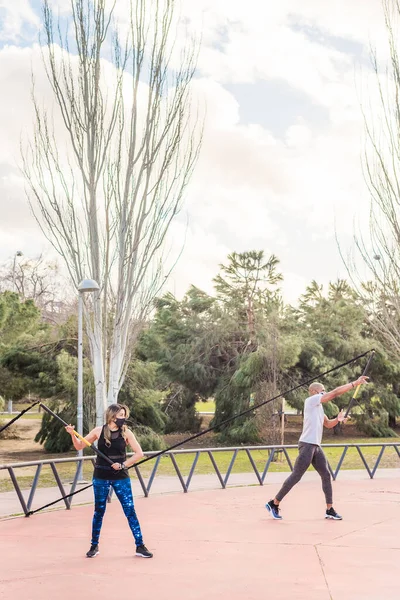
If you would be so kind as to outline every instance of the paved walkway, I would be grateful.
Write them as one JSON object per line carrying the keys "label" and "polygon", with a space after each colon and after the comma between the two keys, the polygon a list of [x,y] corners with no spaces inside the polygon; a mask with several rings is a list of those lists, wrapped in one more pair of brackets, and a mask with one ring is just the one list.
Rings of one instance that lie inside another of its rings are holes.
{"label": "paved walkway", "polygon": [[275,492],[278,481],[264,486],[238,487],[225,490],[208,490],[185,494],[155,494],[148,499],[138,498],[136,504],[146,543],[156,554],[152,560],[134,558],[131,535],[117,501],[108,506],[103,528],[100,555],[92,560],[84,558],[89,543],[92,506],[76,506],[70,511],[62,510],[38,514],[28,519],[18,518],[0,521],[0,600],[46,600],[54,597],[58,600],[69,600],[74,597],[108,600],[117,596],[142,600],[290,600],[398,600],[400,596],[399,566],[400,562],[400,479],[383,471],[372,482],[360,471],[357,478],[344,472],[334,486],[336,507],[346,517],[340,523],[323,519],[324,505],[319,480],[307,476],[282,503],[283,522],[274,521],[267,515],[264,504]]}
{"label": "paved walkway", "polygon": [[[150,495],[182,492],[182,488],[177,476],[161,476],[157,475],[151,488]],[[15,490],[8,492],[0,493],[0,519],[12,515],[19,515],[23,512]],[[190,485],[190,492],[218,489],[222,488],[215,473],[202,475],[195,474]],[[32,510],[58,499],[61,495],[57,486],[49,488],[37,488],[35,495]],[[229,479],[228,487],[259,485],[254,473],[232,473]],[[339,475],[340,480],[370,480],[366,470],[342,470]],[[84,504],[93,502],[93,492],[91,488],[76,495],[73,500],[73,504]],[[400,478],[400,469],[383,469],[376,471],[375,479],[383,478],[387,479],[394,478]],[[268,473],[265,482],[280,485],[290,473],[284,472]],[[136,477],[131,479],[135,498],[143,497],[142,489]],[[319,481],[319,475],[313,471],[309,471],[304,476],[302,481]],[[65,504],[61,501],[52,508],[65,509]],[[26,502],[29,496],[29,490],[23,490],[23,495]],[[71,486],[64,485],[68,493]],[[86,485],[90,484],[89,480]]]}

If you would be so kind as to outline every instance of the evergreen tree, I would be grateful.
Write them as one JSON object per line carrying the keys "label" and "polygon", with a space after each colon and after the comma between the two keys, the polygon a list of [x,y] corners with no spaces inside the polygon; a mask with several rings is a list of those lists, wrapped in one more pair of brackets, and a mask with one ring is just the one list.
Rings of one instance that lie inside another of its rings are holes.
{"label": "evergreen tree", "polygon": [[195,404],[200,399],[206,399],[213,394],[219,378],[219,366],[229,359],[218,344],[219,337],[217,332],[219,318],[218,309],[215,300],[197,288],[192,286],[181,302],[174,298],[170,293],[157,301],[154,319],[145,333],[141,337],[138,348],[138,357],[157,363],[160,377],[165,381],[164,411],[168,417],[166,426],[168,431],[178,430],[195,431],[199,430],[200,422],[195,410]]}
{"label": "evergreen tree", "polygon": [[16,401],[24,397],[33,388],[36,375],[36,365],[32,365],[24,350],[25,348],[43,343],[48,339],[49,327],[42,322],[41,315],[39,311],[32,300],[21,301],[18,294],[6,291],[0,294],[0,388],[3,396],[8,400]]}
{"label": "evergreen tree", "polygon": [[[221,265],[221,272],[215,279],[217,295],[224,308],[234,315],[240,329],[242,349],[227,375],[227,381],[215,394],[216,405],[215,424],[250,407],[252,403],[258,404],[279,393],[281,382],[281,371],[296,361],[300,349],[296,341],[282,328],[284,308],[279,286],[283,276],[276,270],[280,261],[273,255],[266,261],[262,250],[242,253],[234,253],[228,256],[228,265]],[[279,401],[275,401],[257,410],[256,415],[250,414],[237,421],[223,432],[222,438],[228,442],[246,441],[250,442],[279,443]]]}
{"label": "evergreen tree", "polygon": [[[399,412],[400,406],[397,394],[398,368],[390,361],[372,335],[368,325],[365,308],[352,288],[343,279],[329,284],[326,296],[322,288],[314,280],[300,299],[299,307],[287,312],[291,330],[296,330],[298,335],[302,337],[302,349],[297,364],[287,372],[287,385],[311,378],[318,372],[327,370],[373,347],[378,350],[369,373],[372,384],[363,389],[358,399],[361,408],[353,410],[358,426],[369,435],[392,435],[393,431],[388,427],[390,415],[391,426],[395,426],[395,419]],[[343,368],[326,377],[324,382],[329,390],[358,377],[362,373],[365,363],[360,362]],[[340,409],[347,407],[351,395],[344,395],[324,407],[329,418],[335,416]],[[299,391],[287,398],[290,404],[298,409],[302,410],[307,391]],[[338,434],[342,428],[336,427],[334,432]]]}
{"label": "evergreen tree", "polygon": [[[224,420],[250,407],[250,402],[266,400],[266,395],[276,393],[279,386],[280,370],[296,361],[300,348],[289,334],[281,335],[281,320],[283,307],[278,285],[282,277],[277,271],[278,260],[273,256],[266,261],[262,252],[232,253],[215,279],[216,296],[212,297],[192,286],[181,302],[169,294],[158,301],[155,319],[141,340],[140,349],[146,359],[156,361],[167,378],[173,385],[167,398],[166,411],[173,407],[177,422],[193,422],[192,431],[199,425],[195,420],[194,405],[197,400],[215,397],[216,411],[212,424],[218,426]],[[222,441],[228,442],[268,440],[271,428],[268,410],[263,408],[254,415],[235,421],[233,425],[220,431]],[[276,407],[268,407],[270,413],[277,412]]]}

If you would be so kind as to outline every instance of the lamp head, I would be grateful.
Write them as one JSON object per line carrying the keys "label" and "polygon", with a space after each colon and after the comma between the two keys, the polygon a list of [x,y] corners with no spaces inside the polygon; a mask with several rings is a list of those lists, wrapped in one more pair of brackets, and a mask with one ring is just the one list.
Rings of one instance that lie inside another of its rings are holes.
{"label": "lamp head", "polygon": [[78,287],[78,291],[81,293],[92,292],[99,291],[100,287],[98,283],[94,280],[90,279],[85,279],[80,282],[80,283]]}

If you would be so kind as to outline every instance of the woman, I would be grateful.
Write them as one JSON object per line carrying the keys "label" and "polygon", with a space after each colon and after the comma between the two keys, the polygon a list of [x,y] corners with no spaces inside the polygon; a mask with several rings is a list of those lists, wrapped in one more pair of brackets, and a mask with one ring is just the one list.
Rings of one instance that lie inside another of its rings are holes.
{"label": "woman", "polygon": [[[95,500],[95,510],[93,518],[91,547],[86,556],[90,558],[95,557],[99,552],[99,537],[110,487],[112,487],[121,504],[136,542],[136,555],[145,558],[150,558],[154,555],[149,552],[143,542],[140,526],[136,515],[129,475],[127,469],[143,457],[143,452],[133,433],[125,426],[125,422],[129,415],[129,408],[119,403],[108,406],[105,417],[106,423],[103,427],[96,427],[84,438],[93,444],[98,439],[98,449],[114,462],[111,466],[102,456],[97,456],[93,477],[93,485]],[[74,447],[79,451],[87,446],[75,437],[73,426],[69,425],[65,429],[71,435]],[[126,448],[129,444],[135,455],[126,460]]]}

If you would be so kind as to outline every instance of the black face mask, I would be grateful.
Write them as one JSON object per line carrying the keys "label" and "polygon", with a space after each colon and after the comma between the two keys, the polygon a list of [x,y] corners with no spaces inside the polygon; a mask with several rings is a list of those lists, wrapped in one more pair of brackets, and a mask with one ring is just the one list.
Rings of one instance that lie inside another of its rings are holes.
{"label": "black face mask", "polygon": [[116,418],[115,422],[118,427],[121,428],[124,426],[126,419],[127,418]]}

